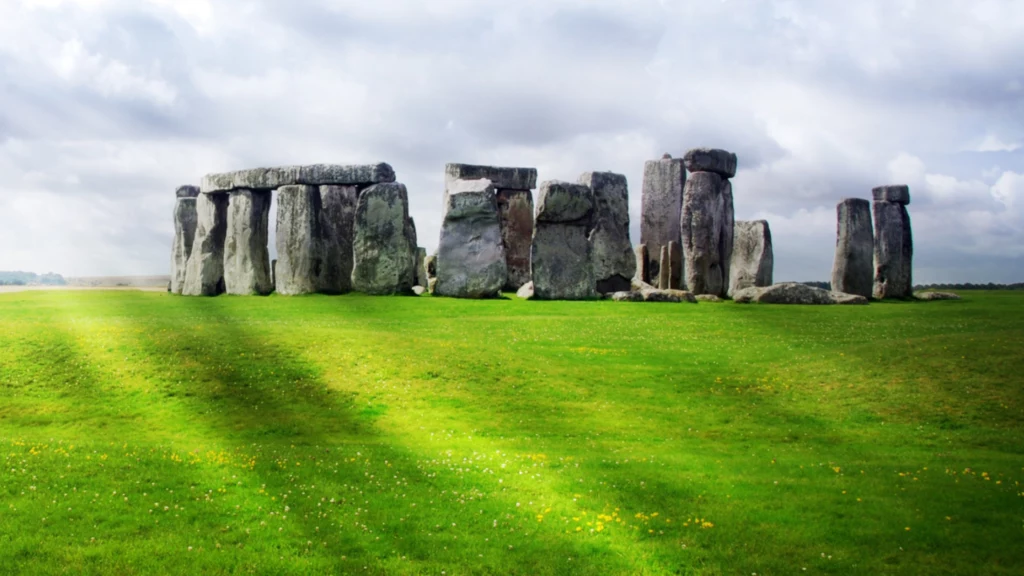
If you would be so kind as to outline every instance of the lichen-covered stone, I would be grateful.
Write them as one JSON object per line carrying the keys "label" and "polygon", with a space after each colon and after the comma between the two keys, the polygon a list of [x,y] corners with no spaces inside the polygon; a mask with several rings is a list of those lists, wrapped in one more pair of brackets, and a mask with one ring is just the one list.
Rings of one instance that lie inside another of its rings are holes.
{"label": "lichen-covered stone", "polygon": [[618,302],[641,302],[644,300],[643,296],[640,292],[626,291],[616,291],[611,296],[611,300]]}
{"label": "lichen-covered stone", "polygon": [[321,228],[323,236],[323,265],[318,283],[318,291],[328,294],[342,294],[351,291],[351,275],[353,267],[353,251],[355,210],[359,194],[358,186],[326,185],[319,187],[321,202]]}
{"label": "lichen-covered stone", "polygon": [[822,305],[843,304],[868,304],[868,299],[860,296],[830,291],[802,284],[789,282],[777,284],[766,287],[754,287],[738,290],[733,295],[733,300],[738,303],[793,304]]}
{"label": "lichen-covered stone", "polygon": [[[669,157],[645,162],[644,168],[641,217],[641,243],[647,245],[649,262],[648,272],[652,281],[659,275],[661,248],[672,241],[681,242],[680,216],[687,177],[683,159],[674,159]],[[681,277],[671,280],[671,284],[682,286],[685,280]]]}
{"label": "lichen-covered stone", "polygon": [[547,300],[559,299],[564,300],[593,299],[597,296],[592,257],[592,247],[588,237],[594,210],[593,191],[586,185],[547,180],[540,185],[537,203],[537,214],[531,251],[532,279],[536,298]]}
{"label": "lichen-covered stone", "polygon": [[735,222],[733,250],[730,269],[729,296],[742,289],[753,287],[767,287],[773,283],[773,253],[771,233],[768,222],[764,220]]}
{"label": "lichen-covered stone", "polygon": [[719,252],[722,270],[723,288],[728,293],[735,237],[735,227],[734,204],[731,181],[724,179],[721,190],[722,204],[719,239]]}
{"label": "lichen-covered stone", "polygon": [[507,280],[504,290],[516,290],[530,280],[530,253],[534,224],[534,210],[533,197],[530,190],[497,189],[497,196],[503,245],[505,252],[507,268]]}
{"label": "lichen-covered stone", "polygon": [[645,302],[656,302],[679,303],[684,302],[695,303],[697,298],[691,293],[686,291],[670,289],[643,289],[641,294]]}
{"label": "lichen-covered stone", "polygon": [[476,180],[458,180],[449,184],[446,209],[441,231],[436,265],[438,281],[435,291],[436,295],[462,298],[484,298],[496,296],[505,285],[508,275],[495,188],[488,179]]}
{"label": "lichen-covered stone", "polygon": [[837,239],[832,272],[831,285],[834,290],[870,298],[873,292],[874,272],[874,238],[870,203],[866,200],[854,198],[846,198],[837,205]]}
{"label": "lichen-covered stone", "polygon": [[684,161],[686,168],[691,174],[697,172],[713,172],[727,179],[735,176],[737,168],[737,159],[735,154],[721,149],[703,148],[695,148],[688,151],[684,156]]}
{"label": "lichen-covered stone", "polygon": [[197,213],[196,204],[197,200],[195,196],[183,196],[179,194],[176,201],[173,215],[175,232],[172,243],[170,292],[181,295],[185,282],[188,260],[191,254],[197,226]]}
{"label": "lichen-covered stone", "polygon": [[910,195],[909,186],[905,185],[887,185],[872,188],[873,200],[876,202],[892,202],[904,205],[909,205],[910,201]]}
{"label": "lichen-covered stone", "polygon": [[418,247],[416,251],[415,273],[416,275],[414,286],[426,287],[427,283],[427,278],[425,261],[427,257],[426,249],[422,247]]}
{"label": "lichen-covered stone", "polygon": [[919,300],[927,301],[948,300],[960,300],[961,298],[958,294],[950,292],[927,291],[916,294],[915,297]]}
{"label": "lichen-covered stone", "polygon": [[636,274],[636,263],[635,256],[629,236],[629,214],[628,185],[625,175],[608,172],[588,172],[581,175],[579,182],[591,188],[594,198],[594,225],[589,237],[592,244],[594,273],[597,280],[597,292],[605,294],[629,289],[630,279]]}
{"label": "lichen-covered stone", "polygon": [[454,163],[447,163],[445,169],[446,188],[449,183],[459,180],[476,180],[485,179],[490,180],[496,189],[529,190],[536,188],[537,172],[536,168],[510,167],[503,167]]}
{"label": "lichen-covered stone", "polygon": [[229,198],[224,259],[224,271],[225,289],[228,294],[241,295],[259,294],[264,295],[271,293],[274,287],[271,281],[269,250],[269,215],[271,200],[271,193],[267,191],[237,190],[229,193]]}
{"label": "lichen-covered stone", "polygon": [[912,273],[913,244],[910,218],[905,205],[893,202],[875,202],[873,206],[874,218],[874,276],[873,297],[877,299],[897,298],[898,299],[911,298],[913,294]]}
{"label": "lichen-covered stone", "polygon": [[324,268],[324,237],[322,217],[322,202],[319,187],[310,185],[287,185],[278,189],[276,228],[276,246],[278,258],[275,277],[276,292],[283,295],[295,295],[319,292],[321,276]]}
{"label": "lichen-covered stone", "polygon": [[352,278],[353,289],[360,292],[377,295],[394,294],[411,294],[414,280],[415,244],[411,242],[408,220],[408,194],[405,185],[397,183],[386,183],[372,186],[362,191],[358,199],[355,218],[354,263]]}
{"label": "lichen-covered stone", "polygon": [[722,250],[723,246],[721,235],[726,228],[724,223],[723,180],[716,172],[696,172],[691,175],[686,184],[681,219],[685,260],[686,284],[689,290],[696,294],[713,294],[721,296],[725,295],[727,278],[723,276],[724,271]]}
{"label": "lichen-covered stone", "polygon": [[320,186],[325,185],[368,185],[378,183],[394,182],[395,176],[393,168],[386,163],[351,165],[321,164],[251,169],[206,175],[202,178],[201,193],[225,192],[238,189],[265,190],[273,190],[283,186],[298,185]]}
{"label": "lichen-covered stone", "polygon": [[186,268],[186,276],[182,291],[182,295],[199,296],[215,296],[225,292],[224,276],[224,250],[227,227],[228,196],[224,193],[214,195],[200,195],[196,200],[197,224],[192,250]]}

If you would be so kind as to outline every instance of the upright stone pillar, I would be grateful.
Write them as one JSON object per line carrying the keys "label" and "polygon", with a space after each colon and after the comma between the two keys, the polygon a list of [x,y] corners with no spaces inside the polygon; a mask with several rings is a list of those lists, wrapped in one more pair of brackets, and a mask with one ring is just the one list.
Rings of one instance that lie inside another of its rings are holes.
{"label": "upright stone pillar", "polygon": [[745,288],[770,286],[773,282],[773,251],[771,234],[768,222],[764,220],[735,222],[733,249],[731,261],[728,296],[732,297],[734,293]]}
{"label": "upright stone pillar", "polygon": [[496,191],[492,183],[486,179],[472,180],[458,180],[450,185],[437,255],[437,282],[433,294],[461,298],[484,298],[497,296],[507,280],[507,267],[503,244]]}
{"label": "upright stone pillar", "polygon": [[596,297],[596,280],[594,275],[591,244],[587,237],[593,225],[594,199],[590,186],[557,181],[546,181],[540,185],[531,255],[532,280],[534,284],[534,297],[538,299],[557,300],[570,300],[591,299]]}
{"label": "upright stone pillar", "polygon": [[224,273],[224,253],[227,225],[228,195],[221,193],[213,194],[201,193],[196,200],[197,224],[192,250],[188,261],[182,294],[193,296],[215,296],[225,292]]}
{"label": "upright stone pillar", "polygon": [[241,189],[232,191],[229,196],[224,262],[225,289],[228,294],[241,295],[259,294],[266,295],[273,291],[268,245],[269,237],[268,223],[271,198],[271,192]]}
{"label": "upright stone pillar", "polygon": [[533,218],[534,206],[532,192],[527,190],[498,189],[497,195],[503,247],[505,253],[507,269],[507,278],[504,290],[513,291],[530,281],[530,252],[534,225]]}
{"label": "upright stone pillar", "polygon": [[638,244],[635,249],[635,260],[636,272],[634,279],[646,284],[651,284],[651,277],[649,269],[650,260],[648,253],[647,246],[644,244]]}
{"label": "upright stone pillar", "polygon": [[848,198],[841,201],[837,206],[837,240],[831,280],[832,291],[862,296],[870,299],[873,293],[874,273],[874,236],[870,201],[862,199]]}
{"label": "upright stone pillar", "polygon": [[354,221],[357,201],[359,193],[357,185],[324,185],[319,187],[322,208],[321,223],[323,234],[323,266],[319,281],[319,291],[329,294],[342,294],[351,291],[351,276],[353,264]]}
{"label": "upright stone pillar", "polygon": [[[647,245],[648,253],[650,259],[648,268],[651,278],[656,278],[659,274],[661,248],[672,241],[681,242],[680,214],[683,203],[683,197],[687,176],[683,159],[676,159],[665,153],[662,159],[645,162],[642,193],[641,232],[641,244]],[[681,285],[684,279],[680,276],[671,282],[676,285]]]}
{"label": "upright stone pillar", "polygon": [[582,174],[578,182],[591,188],[595,203],[594,226],[589,236],[592,247],[594,274],[597,281],[596,288],[599,293],[605,294],[630,290],[631,280],[636,274],[636,263],[635,256],[629,236],[629,209],[627,180],[624,175],[608,172],[589,172]]}
{"label": "upright stone pillar", "polygon": [[288,185],[279,187],[276,226],[276,245],[278,257],[275,276],[277,293],[284,295],[295,295],[319,292],[321,274],[324,268],[324,237],[321,218],[322,202],[319,187],[310,185]]}
{"label": "upright stone pillar", "polygon": [[685,187],[681,220],[687,287],[695,294],[709,294],[724,297],[727,293],[733,245],[734,221],[732,191],[729,179],[736,174],[736,155],[723,150],[698,148],[688,151],[684,158],[685,166],[691,172]]}
{"label": "upright stone pillar", "polygon": [[362,191],[357,201],[353,249],[354,263],[352,275],[352,286],[355,291],[376,295],[399,294],[411,294],[415,275],[413,268],[416,245],[412,241],[408,213],[408,194],[404,183],[382,183],[370,187]]}
{"label": "upright stone pillar", "polygon": [[422,247],[418,247],[416,253],[415,274],[416,276],[414,285],[417,285],[426,288],[428,281],[426,270],[426,262],[427,254],[426,249]]}
{"label": "upright stone pillar", "polygon": [[188,260],[191,254],[197,226],[196,198],[199,194],[199,188],[195,186],[181,186],[176,191],[176,201],[173,215],[174,221],[175,234],[172,244],[170,292],[181,295],[185,282]]}
{"label": "upright stone pillar", "polygon": [[909,298],[913,296],[912,272],[913,244],[910,218],[905,206],[910,203],[909,187],[904,185],[881,186],[873,189],[874,237],[874,278],[873,295],[875,299],[896,298]]}
{"label": "upright stone pillar", "polygon": [[668,283],[669,281],[668,289],[683,290],[685,285],[685,276],[684,255],[681,243],[676,241],[671,241],[668,245],[668,262],[669,266]]}
{"label": "upright stone pillar", "polygon": [[671,281],[671,273],[672,271],[670,255],[670,247],[667,245],[661,247],[659,262],[659,270],[657,287],[662,290],[670,289]]}

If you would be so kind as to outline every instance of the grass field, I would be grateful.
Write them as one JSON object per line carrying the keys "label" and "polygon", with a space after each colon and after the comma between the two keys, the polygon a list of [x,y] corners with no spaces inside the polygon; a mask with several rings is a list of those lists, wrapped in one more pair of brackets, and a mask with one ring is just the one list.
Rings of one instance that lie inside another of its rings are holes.
{"label": "grass field", "polygon": [[696,305],[590,302],[463,301],[424,297],[221,297],[210,299],[123,292],[28,292],[0,295],[0,573],[526,574],[1022,574],[1024,569],[1024,301],[1022,293],[966,293],[963,301],[887,303],[848,307],[793,307],[703,303]]}

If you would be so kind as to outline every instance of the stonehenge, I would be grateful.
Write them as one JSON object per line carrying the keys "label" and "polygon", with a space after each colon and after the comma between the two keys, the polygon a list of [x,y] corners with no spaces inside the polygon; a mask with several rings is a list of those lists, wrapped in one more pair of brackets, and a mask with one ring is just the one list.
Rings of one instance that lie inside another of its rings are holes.
{"label": "stonehenge", "polygon": [[179,186],[176,192],[176,200],[173,214],[175,235],[172,244],[170,292],[181,295],[185,281],[188,259],[191,254],[197,223],[196,198],[199,194],[199,188],[195,186]]}
{"label": "stonehenge", "polygon": [[226,194],[200,194],[196,199],[197,223],[191,253],[187,262],[185,278],[181,294],[188,296],[215,296],[225,292],[224,269],[224,251],[227,227],[228,198]]}
{"label": "stonehenge", "polygon": [[591,188],[582,184],[551,180],[543,182],[539,188],[531,254],[531,275],[534,287],[534,298],[545,300],[561,299],[566,300],[592,299],[597,295],[592,256],[592,245],[588,238],[592,225],[594,209],[594,198]]}
{"label": "stonehenge", "polygon": [[411,294],[415,276],[415,235],[409,222],[408,209],[408,193],[405,185],[398,183],[382,183],[371,186],[360,193],[356,206],[353,251],[352,287],[355,291],[374,295]]}
{"label": "stonehenge", "polygon": [[276,247],[278,258],[275,272],[276,290],[279,294],[288,295],[310,294],[318,292],[324,265],[324,236],[321,218],[322,202],[319,188],[312,185],[283,185],[278,191],[278,208],[276,224]]}
{"label": "stonehenge", "polygon": [[858,295],[868,298],[873,296],[874,268],[873,260],[874,254],[874,236],[872,224],[871,204],[866,200],[855,198],[845,198],[837,206],[837,239],[831,279],[832,289],[841,292]]}
{"label": "stonehenge", "polygon": [[322,253],[323,263],[318,284],[318,291],[328,294],[341,294],[351,291],[351,275],[353,267],[353,252],[354,228],[356,204],[359,193],[358,185],[324,185],[319,187],[321,210],[321,227],[323,247]]}
{"label": "stonehenge", "polygon": [[752,287],[739,290],[733,295],[733,300],[738,303],[795,304],[829,305],[834,304],[868,304],[868,299],[862,296],[826,290],[794,282],[787,282],[764,287]]}
{"label": "stonehenge", "polygon": [[497,192],[492,182],[487,179],[457,180],[449,184],[436,262],[437,282],[433,294],[462,298],[483,298],[496,296],[506,284],[508,272],[497,198]]}
{"label": "stonehenge", "polygon": [[[661,248],[672,241],[682,242],[680,216],[687,176],[684,160],[665,154],[662,159],[645,162],[642,189],[641,235],[640,243],[647,246],[649,260],[648,271],[652,279],[659,274]],[[670,284],[680,286],[685,282],[682,269],[678,274],[670,278]]]}
{"label": "stonehenge", "polygon": [[735,222],[733,248],[731,261],[728,292],[728,296],[732,297],[738,290],[753,287],[766,287],[772,285],[773,277],[773,252],[770,228],[766,220]]}
{"label": "stonehenge", "polygon": [[268,294],[272,291],[270,263],[268,244],[269,235],[268,223],[271,195],[269,191],[242,190],[233,190],[228,196],[227,227],[224,252],[224,280],[226,293],[235,295]]}
{"label": "stonehenge", "polygon": [[726,295],[730,274],[734,228],[734,211],[730,178],[735,174],[737,164],[735,154],[716,149],[699,148],[688,151],[684,157],[684,164],[691,173],[685,184],[681,218],[682,240],[685,257],[685,267],[686,286],[695,294]]}
{"label": "stonehenge", "polygon": [[607,172],[587,172],[580,176],[579,183],[591,188],[594,201],[593,228],[589,233],[589,240],[592,244],[593,272],[596,279],[596,291],[603,294],[612,293],[629,289],[631,280],[635,276],[637,263],[629,235],[629,220],[628,185],[624,175]]}
{"label": "stonehenge", "polygon": [[909,187],[904,185],[892,185],[873,188],[874,244],[873,260],[874,270],[873,297],[877,299],[897,298],[902,299],[913,297],[912,270],[913,244],[910,218],[906,208],[910,201]]}

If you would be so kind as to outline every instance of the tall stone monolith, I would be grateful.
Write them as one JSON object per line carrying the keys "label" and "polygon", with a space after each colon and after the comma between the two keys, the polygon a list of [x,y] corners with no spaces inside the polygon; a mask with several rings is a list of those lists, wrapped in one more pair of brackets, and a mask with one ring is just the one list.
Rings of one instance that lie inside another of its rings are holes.
{"label": "tall stone monolith", "polygon": [[874,241],[874,274],[873,297],[877,299],[894,298],[908,298],[913,297],[912,270],[913,248],[911,222],[906,206],[910,202],[909,187],[902,185],[877,187],[873,189]]}
{"label": "tall stone monolith", "polygon": [[319,292],[321,275],[324,268],[324,239],[322,219],[322,202],[319,187],[311,185],[289,185],[278,188],[276,231],[277,264],[276,269],[276,291],[283,295],[295,295]]}
{"label": "tall stone monolith", "polygon": [[773,282],[773,251],[771,234],[768,222],[764,220],[735,222],[733,248],[731,260],[728,296],[732,297],[735,292],[746,288],[770,286]]}
{"label": "tall stone monolith", "polygon": [[227,225],[228,194],[200,194],[196,199],[197,226],[190,256],[187,263],[185,280],[182,290],[182,295],[199,296],[215,296],[225,292],[224,271],[224,253]]}
{"label": "tall stone monolith", "polygon": [[735,175],[737,163],[735,154],[723,150],[707,148],[696,148],[687,152],[683,160],[690,174],[685,187],[681,219],[682,240],[685,257],[686,286],[695,294],[708,294],[725,297],[729,286],[734,234],[734,205],[730,178]]}
{"label": "tall stone monolith", "polygon": [[534,211],[533,196],[531,190],[497,189],[497,196],[503,245],[505,253],[507,269],[507,278],[504,290],[513,291],[530,281],[530,253],[534,224]]}
{"label": "tall stone monolith", "polygon": [[342,294],[351,291],[351,276],[353,265],[354,220],[359,187],[355,185],[324,185],[319,187],[321,202],[321,228],[323,236],[323,265],[318,283],[318,291],[328,294]]}
{"label": "tall stone monolith", "polygon": [[353,246],[354,264],[352,275],[353,290],[373,295],[402,294],[411,294],[415,275],[414,268],[416,244],[412,242],[408,211],[408,191],[403,183],[382,183],[370,187],[362,191],[358,198],[355,219],[355,234]]}
{"label": "tall stone monolith", "polygon": [[506,284],[507,270],[496,191],[489,179],[458,180],[449,184],[436,262],[437,280],[434,295],[462,298],[484,298],[497,296]]}
{"label": "tall stone monolith", "polygon": [[199,193],[199,188],[195,186],[181,186],[176,191],[176,200],[173,214],[175,235],[172,243],[170,291],[175,294],[181,294],[185,282],[188,260],[191,254],[197,226],[196,198]]}
{"label": "tall stone monolith", "polygon": [[856,198],[846,198],[837,205],[837,236],[835,254],[832,272],[831,285],[833,291],[858,295],[868,298],[872,298],[874,279],[874,236],[870,201]]}
{"label": "tall stone monolith", "polygon": [[[684,188],[688,179],[683,159],[673,158],[667,154],[662,159],[645,162],[643,180],[641,222],[641,243],[647,245],[649,261],[649,271],[652,278],[656,278],[659,273],[659,260],[662,247],[673,241],[682,242],[680,216],[683,203]],[[683,277],[672,279],[677,286],[683,282]]]}
{"label": "tall stone monolith", "polygon": [[592,257],[592,248],[587,236],[593,225],[594,202],[592,190],[586,185],[557,181],[545,181],[539,187],[534,233],[531,252],[532,279],[534,286],[534,298],[549,300],[574,300],[595,298],[597,294]]}
{"label": "tall stone monolith", "polygon": [[225,290],[228,294],[241,295],[259,294],[264,295],[273,291],[268,244],[269,238],[269,213],[271,201],[271,193],[266,191],[256,191],[241,189],[232,191],[229,196],[224,258],[224,272]]}
{"label": "tall stone monolith", "polygon": [[630,290],[631,282],[636,273],[636,261],[629,235],[629,216],[628,185],[625,175],[608,172],[588,172],[581,175],[579,182],[591,188],[594,199],[593,227],[589,237],[592,247],[593,265],[597,292],[604,294]]}
{"label": "tall stone monolith", "polygon": [[649,285],[651,282],[651,276],[649,270],[650,259],[648,255],[647,245],[643,244],[638,244],[635,248],[635,261],[636,273],[633,279]]}

